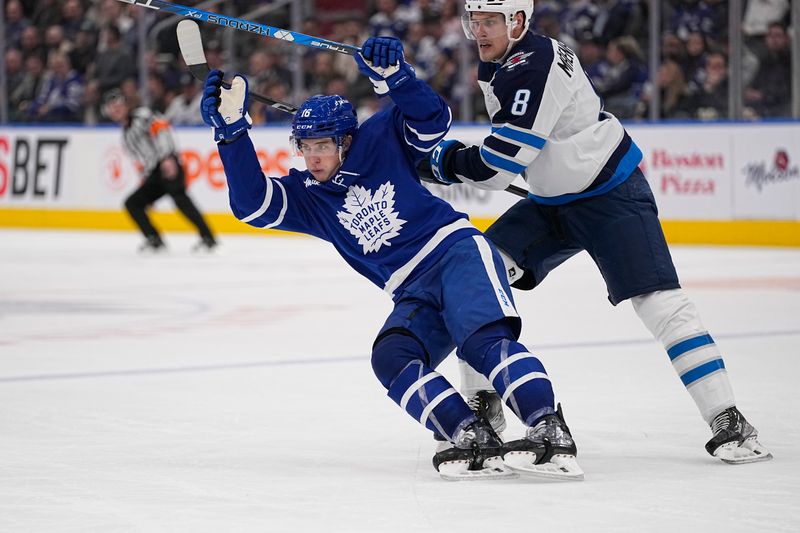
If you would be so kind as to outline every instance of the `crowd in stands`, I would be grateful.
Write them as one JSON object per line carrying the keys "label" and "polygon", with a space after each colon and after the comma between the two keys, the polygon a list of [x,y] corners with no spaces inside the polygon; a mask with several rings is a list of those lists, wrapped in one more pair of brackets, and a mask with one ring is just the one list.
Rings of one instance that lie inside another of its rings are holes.
{"label": "crowd in stands", "polygon": [[[148,11],[113,0],[7,0],[5,4],[5,64],[9,114],[12,122],[83,123],[91,125],[106,121],[101,112],[102,96],[117,87],[134,103],[140,99],[139,83],[146,82],[150,104],[177,124],[199,124],[200,84],[191,78],[180,60],[173,30],[148,35],[144,56],[147,76],[140,76],[137,23],[153,24],[159,20]],[[655,90],[659,92],[662,119],[708,120],[728,117],[728,2],[723,0],[670,0],[662,3],[661,63],[655,73],[648,72],[648,2],[644,0],[538,0],[535,7],[532,30],[560,40],[575,50],[610,111],[622,119],[646,119]],[[457,117],[463,105],[469,105],[477,121],[488,119],[476,81],[477,71],[474,45],[464,47],[458,0],[349,0],[334,2],[308,0],[315,5],[314,15],[306,19],[300,32],[358,46],[370,35],[393,35],[404,41],[408,58],[419,75],[447,99]],[[278,101],[295,102],[313,93],[344,94],[355,102],[363,116],[386,104],[374,98],[369,82],[362,76],[349,56],[289,45],[239,32],[227,40],[222,30],[203,28],[209,66],[247,74],[253,89]],[[791,116],[789,0],[745,0],[744,20],[743,93],[746,118]],[[291,117],[255,102],[250,113],[256,123],[284,122]],[[233,14],[244,14],[265,3],[238,1],[221,3],[216,9],[233,9]],[[277,9],[261,22],[285,28],[290,27],[286,9]],[[469,53],[467,74],[460,71],[461,53]],[[183,1],[188,6],[199,2]]]}

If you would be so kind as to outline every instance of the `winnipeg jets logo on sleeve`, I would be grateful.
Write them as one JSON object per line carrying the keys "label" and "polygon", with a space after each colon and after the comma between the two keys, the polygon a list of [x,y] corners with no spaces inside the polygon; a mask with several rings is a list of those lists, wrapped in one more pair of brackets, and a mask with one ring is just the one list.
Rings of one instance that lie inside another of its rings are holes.
{"label": "winnipeg jets logo on sleeve", "polygon": [[510,71],[517,67],[526,63],[529,56],[533,55],[533,52],[522,52],[522,51],[514,54],[509,57],[503,65],[502,67]]}
{"label": "winnipeg jets logo on sleeve", "polygon": [[399,231],[407,221],[400,219],[398,214],[394,209],[394,187],[391,182],[387,181],[373,195],[371,190],[355,185],[349,187],[343,207],[346,210],[337,212],[338,221],[354,236],[358,239],[358,243],[362,245],[364,255],[370,252],[377,252],[383,245],[391,246],[390,240],[399,235]]}

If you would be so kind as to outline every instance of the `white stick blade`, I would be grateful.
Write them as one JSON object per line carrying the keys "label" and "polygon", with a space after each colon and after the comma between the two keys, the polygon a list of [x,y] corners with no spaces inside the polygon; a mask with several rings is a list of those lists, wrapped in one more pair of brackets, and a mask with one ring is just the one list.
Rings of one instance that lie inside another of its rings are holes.
{"label": "white stick blade", "polygon": [[180,49],[185,62],[188,66],[206,63],[200,31],[198,24],[192,20],[184,19],[179,22],[176,29],[177,37]]}

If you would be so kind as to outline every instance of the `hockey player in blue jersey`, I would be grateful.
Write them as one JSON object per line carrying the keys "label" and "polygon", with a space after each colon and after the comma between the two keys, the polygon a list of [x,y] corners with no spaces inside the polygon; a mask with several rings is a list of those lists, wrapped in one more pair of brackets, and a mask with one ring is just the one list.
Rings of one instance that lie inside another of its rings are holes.
{"label": "hockey player in blue jersey", "polygon": [[[530,196],[514,205],[487,230],[486,235],[501,251],[513,287],[528,289],[541,282],[549,272],[579,251],[587,251],[603,274],[613,306],[629,298],[638,316],[665,348],[674,368],[713,432],[705,450],[727,463],[744,463],[772,458],[770,453],[757,441],[757,431],[738,411],[720,352],[680,284],[657,215],[655,200],[639,165],[643,155],[617,119],[607,112],[575,55],[565,44],[527,30],[533,11],[533,0],[466,0],[463,24],[466,35],[477,43],[480,60],[478,78],[492,122],[492,131],[479,146],[467,146],[456,140],[445,140],[432,152],[428,177],[444,184],[461,182],[485,189],[504,189],[520,174],[530,187]],[[490,386],[478,375],[462,364],[462,390],[470,394]]]}
{"label": "hockey player in blue jersey", "polygon": [[[205,122],[213,127],[227,178],[231,209],[237,218],[257,228],[275,228],[309,234],[330,242],[351,267],[392,296],[394,307],[372,346],[372,368],[391,399],[421,424],[455,444],[434,456],[434,465],[445,479],[509,477],[519,472],[536,476],[582,479],[583,473],[575,459],[576,447],[559,408],[555,407],[551,383],[541,362],[517,341],[521,327],[499,254],[465,216],[421,186],[414,168],[448,132],[452,116],[446,103],[418,78],[405,60],[399,39],[369,38],[356,58],[359,70],[369,76],[378,94],[388,94],[394,104],[359,125],[351,103],[339,96],[313,96],[299,108],[293,121],[291,142],[304,158],[308,170],[293,169],[282,178],[264,177],[248,132],[247,80],[235,75],[229,90],[222,87],[222,73],[213,70],[206,80],[201,112]],[[487,377],[528,428],[525,438],[503,444],[484,418],[477,416],[447,380],[433,369],[456,347],[458,356]]]}

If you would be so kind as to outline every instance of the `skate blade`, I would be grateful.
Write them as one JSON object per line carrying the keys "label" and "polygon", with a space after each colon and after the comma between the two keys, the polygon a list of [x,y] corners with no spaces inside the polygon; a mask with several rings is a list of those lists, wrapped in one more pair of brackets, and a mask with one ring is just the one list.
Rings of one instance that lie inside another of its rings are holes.
{"label": "skate blade", "polygon": [[518,478],[517,474],[507,467],[499,456],[485,459],[483,469],[479,470],[469,470],[469,461],[453,461],[445,462],[439,465],[439,474],[444,480],[451,481],[477,481],[486,480],[509,479]]}
{"label": "skate blade", "polygon": [[773,458],[771,453],[757,441],[755,436],[747,439],[739,445],[735,442],[726,443],[715,450],[714,456],[728,464],[744,464],[769,460]]}
{"label": "skate blade", "polygon": [[554,455],[549,462],[541,464],[535,464],[536,458],[536,454],[532,452],[518,451],[513,451],[505,454],[504,459],[505,464],[512,470],[521,474],[527,477],[534,477],[548,479],[581,481],[584,480],[584,472],[578,464],[575,457],[571,455]]}

